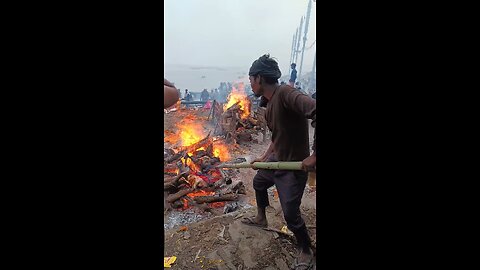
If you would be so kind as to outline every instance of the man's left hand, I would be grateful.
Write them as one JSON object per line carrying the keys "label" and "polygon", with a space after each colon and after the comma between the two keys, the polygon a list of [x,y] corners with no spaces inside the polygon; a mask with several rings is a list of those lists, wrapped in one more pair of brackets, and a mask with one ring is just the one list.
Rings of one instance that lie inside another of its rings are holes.
{"label": "man's left hand", "polygon": [[308,171],[316,171],[316,154],[313,154],[302,161],[302,166],[303,170]]}

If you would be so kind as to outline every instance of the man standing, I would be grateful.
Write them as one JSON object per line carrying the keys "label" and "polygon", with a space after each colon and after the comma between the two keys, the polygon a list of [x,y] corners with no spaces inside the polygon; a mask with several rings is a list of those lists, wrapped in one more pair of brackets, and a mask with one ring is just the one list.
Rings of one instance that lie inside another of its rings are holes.
{"label": "man standing", "polygon": [[296,65],[295,63],[292,63],[291,66],[292,71],[291,74],[289,81],[289,85],[293,87],[294,87],[297,76]]}
{"label": "man standing", "polygon": [[[310,246],[310,238],[304,221],[301,216],[300,206],[307,180],[307,171],[316,170],[316,101],[304,94],[289,85],[278,85],[278,79],[282,76],[277,62],[265,54],[253,63],[249,72],[249,78],[252,89],[256,97],[261,97],[267,101],[265,118],[268,126],[272,133],[272,141],[268,149],[262,157],[256,159],[251,162],[272,161],[301,161],[305,171],[271,170],[259,170],[253,180],[253,187],[255,191],[257,207],[257,216],[253,218],[245,218],[242,222],[248,225],[263,227],[268,226],[265,209],[269,204],[267,189],[274,185],[276,186],[287,226],[294,234],[300,247],[300,253],[295,262],[295,269],[309,269],[313,264],[313,256]],[[309,131],[307,119],[311,119],[315,131],[312,156],[310,155],[309,144]]]}
{"label": "man standing", "polygon": [[209,94],[207,89],[204,89],[201,94],[201,101],[207,101],[209,98]]}

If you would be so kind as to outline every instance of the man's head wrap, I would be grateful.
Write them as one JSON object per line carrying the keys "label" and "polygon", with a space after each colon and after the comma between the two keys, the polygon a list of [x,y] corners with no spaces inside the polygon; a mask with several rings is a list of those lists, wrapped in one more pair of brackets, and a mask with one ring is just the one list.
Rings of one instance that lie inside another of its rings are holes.
{"label": "man's head wrap", "polygon": [[267,54],[265,54],[258,59],[253,62],[251,67],[249,71],[249,76],[254,76],[259,75],[263,77],[265,77],[277,79],[281,77],[281,72],[279,68],[278,63]]}

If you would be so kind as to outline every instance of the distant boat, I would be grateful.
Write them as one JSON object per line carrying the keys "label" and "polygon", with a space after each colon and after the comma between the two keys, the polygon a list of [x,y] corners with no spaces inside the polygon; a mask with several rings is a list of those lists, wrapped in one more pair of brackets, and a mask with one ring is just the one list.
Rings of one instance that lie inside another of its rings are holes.
{"label": "distant boat", "polygon": [[201,76],[202,79],[207,77],[205,76]]}

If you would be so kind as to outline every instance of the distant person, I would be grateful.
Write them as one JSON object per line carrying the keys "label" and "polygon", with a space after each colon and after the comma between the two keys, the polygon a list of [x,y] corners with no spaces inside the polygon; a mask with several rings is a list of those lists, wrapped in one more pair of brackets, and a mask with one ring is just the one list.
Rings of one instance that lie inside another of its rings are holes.
{"label": "distant person", "polygon": [[179,93],[178,89],[176,89],[174,85],[166,79],[164,77],[164,108],[168,108],[175,104],[179,99]]}
{"label": "distant person", "polygon": [[204,89],[201,94],[201,101],[207,101],[209,98],[209,94],[207,90],[208,89]]}
{"label": "distant person", "polygon": [[297,79],[296,63],[292,63],[291,66],[292,71],[290,76],[289,83],[290,86],[294,87],[296,79]]}
{"label": "distant person", "polygon": [[189,93],[188,94],[188,89],[185,89],[185,93],[184,98],[186,100]]}

